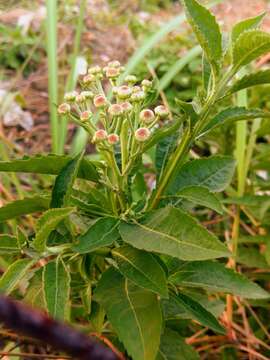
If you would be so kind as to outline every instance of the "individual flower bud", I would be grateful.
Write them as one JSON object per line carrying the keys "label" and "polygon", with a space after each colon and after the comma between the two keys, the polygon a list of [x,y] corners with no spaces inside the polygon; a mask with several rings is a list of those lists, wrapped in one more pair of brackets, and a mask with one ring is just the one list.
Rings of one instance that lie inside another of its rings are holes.
{"label": "individual flower bud", "polygon": [[84,85],[88,85],[93,83],[93,81],[94,83],[96,79],[94,75],[92,74],[88,74],[84,76],[82,81]]}
{"label": "individual flower bud", "polygon": [[73,92],[69,92],[64,95],[64,100],[67,101],[72,102],[77,98],[75,97],[79,94],[75,91],[71,91]]}
{"label": "individual flower bud", "polygon": [[130,101],[135,102],[139,102],[145,99],[146,97],[146,95],[144,91],[140,91],[133,93],[130,98]]}
{"label": "individual flower bud", "polygon": [[106,70],[106,75],[108,78],[112,78],[113,79],[118,77],[120,73],[119,68],[108,67]]}
{"label": "individual flower bud", "polygon": [[119,87],[118,88],[117,94],[120,99],[125,99],[129,98],[132,93],[132,89],[128,86],[127,85],[123,85]]}
{"label": "individual flower bud", "polygon": [[100,66],[96,65],[97,66],[93,66],[88,69],[88,74],[92,74],[95,75],[100,73],[102,69],[101,68]]}
{"label": "individual flower bud", "polygon": [[114,134],[109,134],[107,138],[107,140],[110,145],[114,145],[118,143],[119,141],[119,137],[118,135],[113,133]]}
{"label": "individual flower bud", "polygon": [[137,77],[134,75],[129,75],[125,77],[125,82],[126,82],[131,85],[135,84],[137,81]]}
{"label": "individual flower bud", "polygon": [[81,93],[77,95],[75,100],[76,102],[76,103],[80,104],[85,102],[86,99],[85,96]]}
{"label": "individual flower bud", "polygon": [[133,86],[132,89],[132,93],[136,93],[142,91],[142,88],[139,86]]}
{"label": "individual flower bud", "polygon": [[139,117],[141,121],[147,124],[150,124],[155,118],[154,112],[152,110],[148,109],[145,109],[141,111]]}
{"label": "individual flower bud", "polygon": [[71,109],[69,104],[67,103],[64,103],[60,104],[58,108],[58,112],[59,114],[64,115],[69,113]]}
{"label": "individual flower bud", "polygon": [[117,86],[113,86],[112,89],[112,93],[113,95],[117,95],[118,91],[118,87]]}
{"label": "individual flower bud", "polygon": [[141,84],[143,87],[143,89],[150,89],[152,85],[152,81],[150,81],[146,79],[144,79]]}
{"label": "individual flower bud", "polygon": [[94,93],[91,91],[82,91],[81,94],[82,95],[86,98],[84,99],[92,99],[94,97]]}
{"label": "individual flower bud", "polygon": [[127,102],[123,102],[122,104],[121,102],[121,105],[123,113],[130,113],[128,112],[132,111],[133,107],[131,103]]}
{"label": "individual flower bud", "polygon": [[113,68],[118,68],[122,65],[121,64],[119,61],[115,60],[116,61],[112,61],[108,63],[108,67]]}
{"label": "individual flower bud", "polygon": [[109,107],[108,111],[109,113],[112,117],[121,115],[123,111],[121,105],[119,104],[113,104]]}
{"label": "individual flower bud", "polygon": [[167,108],[163,105],[161,105],[157,106],[154,110],[155,114],[161,118],[166,118],[164,117],[168,116],[169,112]]}
{"label": "individual flower bud", "polygon": [[100,108],[105,107],[107,104],[107,100],[105,96],[101,95],[96,95],[94,98],[93,102],[94,102],[95,107]]}
{"label": "individual flower bud", "polygon": [[143,142],[149,139],[150,135],[151,134],[149,129],[147,128],[138,128],[135,132],[135,137],[137,141],[142,142]]}
{"label": "individual flower bud", "polygon": [[90,119],[92,114],[90,111],[85,111],[81,113],[80,118],[81,121],[86,121]]}
{"label": "individual flower bud", "polygon": [[101,129],[100,129],[96,131],[94,135],[93,140],[94,142],[98,142],[103,141],[107,139],[107,132],[105,130]]}

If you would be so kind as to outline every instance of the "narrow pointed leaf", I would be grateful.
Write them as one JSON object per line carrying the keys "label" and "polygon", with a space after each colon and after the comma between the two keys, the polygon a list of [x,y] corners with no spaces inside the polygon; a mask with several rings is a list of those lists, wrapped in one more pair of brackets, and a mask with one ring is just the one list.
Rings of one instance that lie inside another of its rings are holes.
{"label": "narrow pointed leaf", "polygon": [[234,43],[237,39],[244,31],[253,29],[258,27],[261,23],[266,14],[267,13],[263,13],[255,17],[248,18],[244,20],[239,22],[240,23],[235,24],[232,30],[231,39],[232,43]]}
{"label": "narrow pointed leaf", "polygon": [[167,281],[165,275],[164,270],[157,261],[150,253],[140,250],[139,250],[127,245],[121,247],[113,249],[112,253],[117,263],[119,270],[124,276],[132,281],[137,285],[154,292],[164,297],[168,297]]}
{"label": "narrow pointed leaf", "polygon": [[17,286],[20,282],[26,275],[29,271],[29,270],[35,262],[35,261],[25,258],[27,259],[21,259],[17,260],[10,265],[0,279],[0,293],[3,293],[7,295],[11,293]]}
{"label": "narrow pointed leaf", "polygon": [[56,261],[52,261],[45,265],[43,271],[43,285],[44,297],[47,310],[53,317],[61,320],[68,319],[69,315],[70,301],[69,299],[70,295],[70,277],[69,273],[64,264],[62,259],[58,258]]}
{"label": "narrow pointed leaf", "polygon": [[106,218],[101,218],[97,220],[94,224],[90,226],[88,230],[78,238],[78,243],[73,246],[73,251],[80,253],[86,253],[94,251],[102,247],[111,245],[119,238],[119,234],[118,230],[119,220],[111,217],[104,217]]}
{"label": "narrow pointed leaf", "polygon": [[6,234],[0,234],[0,254],[7,254],[20,253],[20,249],[18,246],[17,238],[14,236],[13,236]]}
{"label": "narrow pointed leaf", "polygon": [[228,94],[232,94],[241,90],[260,85],[265,84],[269,84],[270,82],[270,71],[269,69],[267,70],[262,70],[249,74],[246,75],[239,79],[235,81],[230,89],[229,88]]}
{"label": "narrow pointed leaf", "polygon": [[134,247],[145,250],[173,256],[185,260],[199,260],[226,257],[229,253],[225,245],[220,242],[216,237],[199,224],[196,220],[178,208],[168,207],[151,212],[141,223],[133,224],[122,222],[120,226],[120,233],[124,242],[128,243]]}
{"label": "narrow pointed leaf", "polygon": [[120,340],[124,345],[129,355],[135,360],[155,360],[159,347],[162,324],[162,316],[159,302],[156,295],[149,291],[142,289],[123,277],[120,273],[112,268],[111,268],[102,275],[94,294],[94,299],[100,303],[105,310],[108,318],[113,327],[117,333]]}
{"label": "narrow pointed leaf", "polygon": [[242,275],[242,274],[236,272],[231,269],[225,267],[224,265],[214,261],[199,261],[197,262],[184,263],[178,271],[171,275],[169,279],[175,284],[187,287],[199,287],[211,291],[229,293],[246,298],[255,299],[265,299],[270,297],[269,294],[258,285]]}

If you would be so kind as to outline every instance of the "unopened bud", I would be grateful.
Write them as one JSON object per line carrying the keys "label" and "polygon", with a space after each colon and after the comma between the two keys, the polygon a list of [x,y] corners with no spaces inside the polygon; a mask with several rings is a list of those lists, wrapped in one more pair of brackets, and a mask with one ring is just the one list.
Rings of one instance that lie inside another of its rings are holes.
{"label": "unopened bud", "polygon": [[81,95],[85,97],[85,99],[92,99],[94,97],[94,93],[91,91],[83,91],[82,90]]}
{"label": "unopened bud", "polygon": [[137,81],[137,77],[134,75],[128,75],[127,77],[126,75],[125,82],[126,82],[131,85],[135,84]]}
{"label": "unopened bud", "polygon": [[108,67],[106,70],[106,76],[109,78],[116,78],[118,77],[120,73],[119,68]]}
{"label": "unopened bud", "polygon": [[92,114],[90,111],[85,111],[81,113],[80,118],[81,121],[86,121],[90,119]]}
{"label": "unopened bud", "polygon": [[109,144],[114,145],[118,143],[119,141],[119,137],[118,135],[113,133],[113,134],[108,135],[107,140]]}
{"label": "unopened bud", "polygon": [[142,91],[142,88],[140,86],[136,85],[137,86],[133,86],[132,89],[132,93],[136,93]]}
{"label": "unopened bud", "polygon": [[164,117],[168,116],[169,112],[167,108],[163,105],[161,105],[157,106],[154,110],[155,114],[161,118],[166,118]]}
{"label": "unopened bud", "polygon": [[73,92],[69,92],[64,95],[64,100],[67,101],[71,102],[75,100],[77,95],[79,94],[75,91],[71,91]]}
{"label": "unopened bud", "polygon": [[122,104],[121,102],[121,105],[123,113],[130,113],[128,112],[132,111],[133,107],[131,103],[127,102],[123,102]]}
{"label": "unopened bud", "polygon": [[113,104],[109,107],[108,111],[111,116],[118,116],[122,114],[123,110],[120,104]]}
{"label": "unopened bud", "polygon": [[92,74],[88,74],[84,76],[82,81],[84,85],[88,85],[93,83],[94,81],[95,83],[96,77]]}
{"label": "unopened bud", "polygon": [[84,95],[81,93],[77,95],[75,101],[80,104],[80,103],[84,103],[86,99]]}
{"label": "unopened bud", "polygon": [[125,99],[129,98],[132,93],[132,89],[128,86],[127,85],[123,85],[123,86],[118,87],[117,94],[120,99]]}
{"label": "unopened bud", "polygon": [[107,132],[105,130],[101,129],[99,130],[98,130],[95,132],[93,140],[94,142],[98,142],[106,140],[107,136]]}
{"label": "unopened bud", "polygon": [[117,95],[118,91],[118,87],[117,86],[113,86],[112,89],[112,91],[113,95]]}
{"label": "unopened bud", "polygon": [[121,64],[119,61],[115,60],[116,61],[112,61],[108,63],[108,67],[114,68],[118,68],[122,65]]}
{"label": "unopened bud", "polygon": [[94,102],[95,107],[99,108],[104,107],[107,105],[107,98],[106,100],[105,96],[101,95],[96,95],[94,98],[93,102]]}
{"label": "unopened bud", "polygon": [[147,124],[150,124],[155,118],[154,112],[152,110],[148,109],[145,109],[140,112],[140,116],[139,116],[141,121]]}
{"label": "unopened bud", "polygon": [[135,102],[139,102],[145,99],[146,97],[146,95],[144,91],[140,91],[133,93],[131,96],[130,101]]}
{"label": "unopened bud", "polygon": [[152,86],[152,81],[150,81],[146,79],[144,79],[141,84],[143,87],[143,89],[150,89]]}
{"label": "unopened bud", "polygon": [[97,65],[95,66],[93,66],[88,69],[88,74],[92,74],[95,75],[100,73],[101,71],[101,67]]}
{"label": "unopened bud", "polygon": [[59,114],[64,115],[69,113],[71,109],[69,104],[67,103],[64,103],[60,104],[58,108],[58,112]]}
{"label": "unopened bud", "polygon": [[140,128],[135,131],[135,137],[137,141],[142,142],[143,142],[149,139],[150,135],[151,134],[149,129],[147,128]]}

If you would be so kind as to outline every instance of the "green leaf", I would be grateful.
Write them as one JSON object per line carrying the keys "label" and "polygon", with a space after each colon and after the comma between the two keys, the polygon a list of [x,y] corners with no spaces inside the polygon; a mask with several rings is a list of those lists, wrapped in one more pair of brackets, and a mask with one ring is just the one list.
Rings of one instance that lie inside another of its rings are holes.
{"label": "green leaf", "polygon": [[207,132],[217,127],[226,123],[231,122],[243,120],[252,120],[258,118],[270,118],[270,113],[268,112],[263,111],[259,109],[248,109],[244,107],[234,107],[232,108],[228,108],[222,111],[211,119],[209,123],[205,127],[200,135],[200,137],[203,135]]}
{"label": "green leaf", "polygon": [[240,35],[244,32],[258,27],[261,23],[266,14],[267,13],[263,13],[255,17],[248,18],[234,25],[231,35],[231,42],[234,43]]}
{"label": "green leaf", "polygon": [[154,292],[164,297],[168,297],[167,280],[163,269],[157,261],[153,255],[144,251],[136,249],[130,246],[126,245],[121,247],[113,249],[112,253],[117,263],[119,270],[124,276],[132,281],[137,285]]}
{"label": "green leaf", "polygon": [[216,21],[215,17],[204,7],[195,0],[182,0],[186,13],[188,21],[192,27],[195,34],[200,44],[206,55],[208,60],[212,66],[217,69],[220,61],[222,57],[222,39],[219,26]]}
{"label": "green leaf", "polygon": [[167,207],[152,212],[146,217],[142,223],[130,224],[122,222],[120,225],[120,233],[124,241],[137,248],[159,253],[173,256],[185,260],[198,260],[209,259],[228,256],[229,253],[225,245],[220,242],[216,237],[199,224],[196,220],[179,209],[171,207]]}
{"label": "green leaf", "polygon": [[46,210],[49,208],[50,199],[49,197],[41,196],[32,196],[34,197],[25,198],[21,200],[14,201],[0,208],[0,222],[4,221],[20,216],[30,214],[32,213],[41,211]]}
{"label": "green leaf", "polygon": [[46,307],[49,314],[56,318],[61,320],[68,319],[69,315],[70,303],[69,296],[70,298],[70,276],[68,270],[67,270],[63,261],[60,257],[56,261],[52,261],[45,265],[43,271],[43,289]]}
{"label": "green leaf", "polygon": [[163,300],[163,306],[165,310],[165,314],[166,318],[177,318],[178,313],[182,313],[183,311],[187,314],[188,318],[192,319],[197,321],[203,325],[219,333],[224,334],[225,332],[223,327],[219,323],[213,314],[203,307],[201,304],[185,294],[180,293],[176,295],[172,294],[168,300]]}
{"label": "green leaf", "polygon": [[190,103],[180,100],[182,99],[175,99],[176,105],[179,106],[181,110],[185,113],[186,117],[190,119],[192,125],[195,124],[198,119],[198,115],[195,110],[192,102],[188,102]]}
{"label": "green leaf", "polygon": [[119,234],[118,230],[119,220],[111,217],[99,218],[95,223],[91,225],[87,231],[78,238],[78,244],[73,246],[73,251],[80,253],[86,253],[94,251],[102,247],[111,245],[119,238]]}
{"label": "green leaf", "polygon": [[168,328],[166,328],[163,333],[161,337],[161,341],[159,351],[156,360],[199,360],[199,355],[190,345],[186,344],[185,339],[181,337],[178,333]]}
{"label": "green leaf", "polygon": [[55,230],[58,224],[67,217],[73,212],[74,212],[75,208],[71,207],[64,208],[50,209],[43,214],[38,220],[36,228],[36,234],[34,239],[32,243],[33,247],[38,251],[41,252],[45,251],[46,247],[46,243],[49,236],[52,231]]}
{"label": "green leaf", "polygon": [[206,187],[209,191],[214,192],[221,192],[228,186],[231,181],[232,177],[234,173],[235,165],[235,161],[232,157],[226,156],[212,156],[212,157],[193,160],[188,162],[182,166],[176,175],[171,181],[169,185],[167,190],[167,194],[172,195],[176,194],[182,189],[189,186],[200,185],[198,186]]}
{"label": "green leaf", "polygon": [[20,251],[19,247],[18,246],[17,238],[13,236],[11,236],[7,234],[0,234],[0,254],[8,254],[19,253]]}
{"label": "green leaf", "polygon": [[12,263],[1,277],[0,280],[0,292],[5,294],[8,295],[15,289],[20,282],[29,272],[29,270],[35,262],[34,260],[28,259],[19,259]]}
{"label": "green leaf", "polygon": [[217,197],[206,188],[201,186],[187,186],[178,192],[176,196],[191,201],[196,204],[207,207],[221,214],[223,213],[222,206],[220,202]]}
{"label": "green leaf", "polygon": [[72,187],[77,176],[80,165],[82,160],[83,152],[77,156],[69,161],[63,168],[55,179],[55,183],[52,192],[52,198],[50,206],[52,208],[59,208],[63,206],[66,206],[71,195]]}
{"label": "green leaf", "polygon": [[187,287],[198,287],[215,292],[222,292],[229,293],[246,298],[255,299],[264,299],[269,298],[269,294],[259,286],[241,274],[236,272],[231,269],[225,267],[224,265],[214,261],[200,261],[196,262],[184,263],[181,268],[169,277],[170,281],[175,284]]}
{"label": "green leaf", "polygon": [[265,269],[269,268],[269,266],[266,260],[264,255],[258,249],[254,247],[251,247],[247,248],[243,246],[239,246],[237,250],[237,259],[236,257],[237,263],[238,263],[242,264],[248,267],[252,267],[261,269]]}
{"label": "green leaf", "polygon": [[169,158],[169,157],[175,148],[176,144],[176,141],[178,137],[178,132],[175,132],[175,133],[162,139],[162,140],[158,142],[156,147],[155,162],[158,178],[160,178],[161,177]]}
{"label": "green leaf", "polygon": [[246,31],[239,36],[233,46],[233,65],[235,70],[237,70],[253,61],[254,60],[270,51],[270,34],[259,30],[250,30]]}
{"label": "green leaf", "polygon": [[104,308],[111,324],[117,333],[120,340],[124,345],[129,355],[135,360],[155,360],[160,342],[160,337],[162,325],[162,316],[159,302],[155,294],[139,287],[123,277],[119,272],[110,267],[102,276],[98,284],[93,298],[98,301]]}
{"label": "green leaf", "polygon": [[[31,157],[26,157],[19,159],[8,161],[0,161],[0,171],[9,172],[20,172],[31,173],[50,174],[55,175],[59,174],[61,170],[72,158],[68,156],[50,154],[48,155],[38,155]],[[84,158],[81,163],[78,173],[78,177],[88,180],[94,181],[98,181],[99,177],[95,165],[90,161]]]}
{"label": "green leaf", "polygon": [[246,75],[239,79],[235,81],[231,87],[229,89],[227,94],[232,94],[241,90],[251,87],[264,84],[269,84],[270,82],[270,69],[266,70],[262,70],[249,74]]}

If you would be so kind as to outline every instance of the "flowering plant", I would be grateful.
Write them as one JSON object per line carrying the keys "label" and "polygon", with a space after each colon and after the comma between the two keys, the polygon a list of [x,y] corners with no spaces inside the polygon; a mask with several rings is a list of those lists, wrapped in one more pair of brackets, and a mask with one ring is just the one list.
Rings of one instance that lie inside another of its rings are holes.
{"label": "flowering plant", "polygon": [[[24,278],[29,279],[25,298],[44,308],[55,317],[75,321],[82,317],[86,329],[96,333],[103,333],[121,350],[135,360],[145,360],[181,358],[194,359],[198,356],[181,336],[181,319],[195,319],[187,331],[192,332],[197,322],[215,332],[223,333],[224,329],[217,319],[213,306],[218,304],[217,295],[225,292],[248,298],[263,299],[269,296],[262,288],[214,259],[231,257],[227,244],[205,228],[189,212],[193,205],[207,207],[214,212],[223,213],[223,207],[216,193],[223,191],[232,180],[235,164],[234,158],[219,155],[192,160],[189,154],[194,143],[213,129],[228,122],[259,118],[269,118],[269,114],[257,109],[247,109],[243,107],[225,107],[231,95],[242,89],[269,81],[269,72],[256,72],[237,78],[240,69],[270,49],[270,35],[257,29],[262,16],[239,23],[233,29],[224,49],[218,24],[208,10],[194,0],[183,0],[187,15],[203,51],[203,84],[192,104],[177,100],[178,113],[172,113],[165,105],[155,104],[157,97],[154,83],[146,79],[139,83],[134,75],[122,79],[122,67],[117,61],[111,62],[103,69],[98,66],[91,67],[81,81],[82,91],[65,94],[65,101],[58,108],[59,114],[83,128],[89,136],[89,141],[96,146],[95,159],[80,154],[74,157],[52,155],[29,158],[0,163],[0,171],[20,171],[53,174],[57,176],[50,196],[37,196],[8,205],[0,210],[0,218],[4,219],[41,210],[46,210],[37,222],[34,235],[28,236],[19,228],[17,236],[1,235],[1,245],[21,257],[10,265],[0,280],[0,289],[10,294]],[[209,300],[209,294],[215,294],[215,299]]]}

